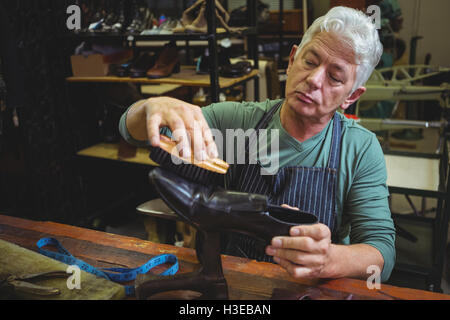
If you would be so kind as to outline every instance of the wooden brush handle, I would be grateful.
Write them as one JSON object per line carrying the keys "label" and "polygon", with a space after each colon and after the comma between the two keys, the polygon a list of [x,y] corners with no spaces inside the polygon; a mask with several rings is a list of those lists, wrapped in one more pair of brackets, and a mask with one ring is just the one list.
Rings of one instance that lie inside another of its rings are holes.
{"label": "wooden brush handle", "polygon": [[215,172],[221,174],[226,174],[229,167],[229,164],[222,160],[218,158],[208,159],[203,161],[199,161],[195,160],[193,151],[191,153],[191,157],[190,159],[182,157],[179,154],[176,147],[176,142],[172,140],[168,137],[164,135],[160,135],[160,148],[174,156],[186,162],[194,165],[209,171]]}

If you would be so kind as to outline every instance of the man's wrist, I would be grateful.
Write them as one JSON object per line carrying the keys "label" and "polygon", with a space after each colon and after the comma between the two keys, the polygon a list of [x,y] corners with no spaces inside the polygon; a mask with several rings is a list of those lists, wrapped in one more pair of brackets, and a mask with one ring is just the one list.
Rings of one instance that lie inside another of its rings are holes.
{"label": "man's wrist", "polygon": [[343,277],[342,273],[340,271],[340,260],[342,260],[342,257],[340,257],[343,245],[330,244],[327,261],[319,276],[321,278],[338,278]]}
{"label": "man's wrist", "polygon": [[146,106],[147,100],[139,100],[132,105],[129,109],[126,115],[126,126],[129,133],[132,138],[138,141],[147,141],[146,118]]}
{"label": "man's wrist", "polygon": [[367,267],[371,265],[376,265],[383,269],[384,260],[380,252],[375,248],[369,245],[361,243],[361,244],[344,245],[340,244],[331,244],[329,250],[327,262],[320,274],[319,278],[332,278],[332,279],[345,277],[362,279],[367,276]]}

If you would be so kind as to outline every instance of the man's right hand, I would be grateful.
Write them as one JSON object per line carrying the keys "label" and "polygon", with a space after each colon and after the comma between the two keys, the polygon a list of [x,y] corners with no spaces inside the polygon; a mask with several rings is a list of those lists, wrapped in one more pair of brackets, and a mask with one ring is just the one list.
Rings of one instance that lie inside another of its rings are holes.
{"label": "man's right hand", "polygon": [[210,129],[203,115],[199,106],[193,105],[180,100],[168,97],[155,97],[136,103],[129,111],[127,115],[127,127],[131,136],[138,140],[149,140],[152,146],[157,147],[160,145],[160,128],[167,127],[172,131],[172,139],[177,142],[178,151],[183,158],[191,158],[191,150],[193,150],[195,159],[201,161],[210,158],[217,158],[218,154],[217,147],[215,143]]}

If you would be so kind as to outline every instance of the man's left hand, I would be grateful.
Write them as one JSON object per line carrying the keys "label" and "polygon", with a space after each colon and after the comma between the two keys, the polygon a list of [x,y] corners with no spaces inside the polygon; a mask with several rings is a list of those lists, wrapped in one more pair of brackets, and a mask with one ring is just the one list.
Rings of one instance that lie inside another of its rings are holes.
{"label": "man's left hand", "polygon": [[318,223],[313,225],[305,225],[292,227],[290,230],[290,236],[273,237],[271,244],[266,249],[266,254],[273,256],[275,262],[285,268],[290,275],[296,278],[322,278],[327,277],[327,270],[330,266],[332,246],[331,241],[331,231],[326,225]]}

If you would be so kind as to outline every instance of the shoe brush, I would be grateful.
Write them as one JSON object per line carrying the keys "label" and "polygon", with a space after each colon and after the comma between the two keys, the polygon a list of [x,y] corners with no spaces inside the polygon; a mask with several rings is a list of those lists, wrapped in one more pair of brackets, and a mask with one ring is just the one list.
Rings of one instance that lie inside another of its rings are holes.
{"label": "shoe brush", "polygon": [[[160,135],[160,147],[150,147],[150,158],[162,167],[171,171],[189,180],[203,184],[222,184],[224,178],[229,168],[229,164],[222,160],[217,158],[213,159],[209,159],[202,161],[195,160],[193,151],[191,153],[192,157],[188,158],[180,156],[176,146],[176,142],[164,135]],[[172,156],[181,160],[181,163],[174,163]]]}

